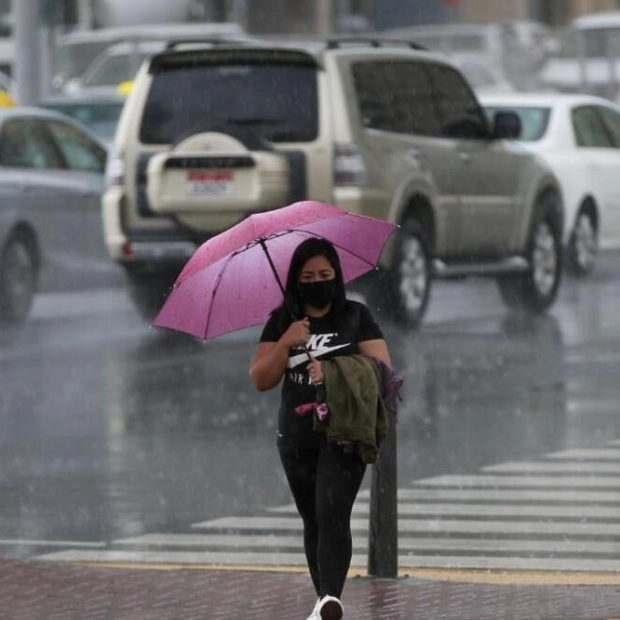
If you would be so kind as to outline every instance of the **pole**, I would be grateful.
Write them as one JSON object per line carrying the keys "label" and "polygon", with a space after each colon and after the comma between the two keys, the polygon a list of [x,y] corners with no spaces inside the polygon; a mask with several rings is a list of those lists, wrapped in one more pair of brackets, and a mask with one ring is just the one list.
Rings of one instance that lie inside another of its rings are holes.
{"label": "pole", "polygon": [[317,0],[316,5],[316,21],[317,27],[316,29],[319,35],[324,36],[328,36],[333,33],[334,11],[333,4],[333,0]]}
{"label": "pole", "polygon": [[41,56],[41,62],[39,74],[40,86],[39,94],[43,99],[51,94],[54,71],[55,38],[54,25],[47,24],[41,30],[40,38],[42,51]]}
{"label": "pole", "polygon": [[389,412],[389,426],[388,433],[381,448],[378,458],[372,470],[370,501],[368,575],[384,578],[396,578],[398,574],[398,520],[397,497],[397,449],[396,414]]}
{"label": "pole", "polygon": [[39,5],[39,0],[13,0],[13,11],[15,19],[15,75],[17,87],[17,103],[21,105],[33,105],[40,99],[40,58]]}
{"label": "pole", "polygon": [[78,10],[77,27],[81,30],[91,30],[94,26],[95,18],[94,11],[93,0],[78,0],[78,4],[77,6]]}
{"label": "pole", "polygon": [[606,47],[607,59],[609,70],[609,87],[608,98],[614,102],[618,102],[618,82],[617,59],[617,45],[615,44],[615,40],[610,31],[606,37]]}
{"label": "pole", "polygon": [[577,38],[577,48],[579,67],[579,87],[582,92],[587,92],[588,85],[587,68],[587,58],[585,46],[585,37],[583,33],[578,30],[574,34]]}

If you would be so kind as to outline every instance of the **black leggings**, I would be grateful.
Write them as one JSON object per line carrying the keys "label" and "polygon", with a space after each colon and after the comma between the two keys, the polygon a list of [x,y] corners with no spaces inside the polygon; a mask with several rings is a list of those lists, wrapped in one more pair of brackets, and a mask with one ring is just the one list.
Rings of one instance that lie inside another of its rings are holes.
{"label": "black leggings", "polygon": [[295,451],[280,449],[280,456],[289,485],[304,526],[304,548],[311,577],[318,596],[330,595],[340,598],[351,562],[352,552],[352,541],[350,525],[352,507],[364,477],[366,466],[356,453],[345,453],[342,447],[329,443],[322,438],[320,448]]}

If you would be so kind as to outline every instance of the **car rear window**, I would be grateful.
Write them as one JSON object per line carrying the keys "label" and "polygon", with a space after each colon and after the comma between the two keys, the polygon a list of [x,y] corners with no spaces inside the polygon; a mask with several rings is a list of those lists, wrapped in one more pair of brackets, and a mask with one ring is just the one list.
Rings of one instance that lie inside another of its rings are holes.
{"label": "car rear window", "polygon": [[174,144],[194,134],[210,131],[219,131],[239,137],[252,136],[266,139],[273,142],[310,142],[318,136],[317,67],[298,63],[268,62],[259,60],[252,62],[233,61],[228,63],[164,66],[154,73],[140,128],[140,141],[146,144]]}
{"label": "car rear window", "polygon": [[549,107],[504,106],[485,106],[485,111],[491,123],[496,113],[501,112],[510,112],[515,113],[521,118],[522,130],[519,139],[521,141],[532,142],[540,140],[546,134],[551,112]]}

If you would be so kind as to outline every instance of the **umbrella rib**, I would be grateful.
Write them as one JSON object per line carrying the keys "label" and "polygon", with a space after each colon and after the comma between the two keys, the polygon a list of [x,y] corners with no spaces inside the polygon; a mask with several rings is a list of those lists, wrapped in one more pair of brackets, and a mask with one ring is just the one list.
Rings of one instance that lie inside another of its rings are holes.
{"label": "umbrella rib", "polygon": [[326,237],[310,231],[301,229],[289,229],[290,232],[297,232],[302,233],[313,236],[313,237],[326,240],[336,247],[360,260],[370,266],[376,268],[375,262],[372,262],[347,248],[338,243],[326,238]]}
{"label": "umbrella rib", "polygon": [[238,251],[231,254],[226,260],[223,264],[217,276],[213,289],[211,297],[211,301],[207,315],[207,319],[204,333],[206,338],[208,333],[212,312],[214,305],[214,300],[219,288],[224,272],[230,263],[237,254],[242,253]]}

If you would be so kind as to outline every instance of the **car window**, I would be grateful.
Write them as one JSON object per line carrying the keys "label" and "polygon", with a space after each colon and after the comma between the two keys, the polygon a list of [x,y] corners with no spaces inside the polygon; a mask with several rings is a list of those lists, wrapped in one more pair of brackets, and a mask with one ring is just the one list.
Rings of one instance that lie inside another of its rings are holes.
{"label": "car window", "polygon": [[131,69],[131,60],[130,56],[122,55],[109,56],[96,70],[84,77],[84,85],[89,87],[104,86],[116,86],[120,83],[134,78],[134,74]]}
{"label": "car window", "polygon": [[459,139],[481,139],[488,136],[488,127],[486,119],[470,87],[459,73],[450,67],[439,65],[429,65],[429,69],[434,91],[436,104],[440,119],[440,132],[443,137]]}
{"label": "car window", "polygon": [[113,139],[123,106],[123,102],[119,102],[113,101],[109,102],[77,103],[62,101],[64,102],[46,102],[42,104],[45,108],[54,110],[66,115],[87,127],[99,137],[104,140],[109,141]]}
{"label": "car window", "polygon": [[37,169],[59,169],[64,168],[64,162],[51,137],[39,121],[35,119],[14,119],[4,124],[0,137],[0,165],[9,167]]}
{"label": "car window", "polygon": [[148,144],[174,144],[189,136],[208,131],[220,131],[237,137],[247,144],[263,137],[273,142],[311,142],[318,136],[318,100],[316,67],[311,65],[263,60],[259,57],[243,63],[242,59],[225,63],[162,67],[155,73],[144,110],[140,131],[141,142]]}
{"label": "car window", "polygon": [[430,136],[439,135],[439,120],[435,107],[431,85],[424,63],[405,61],[378,61],[357,63],[353,66],[352,71],[362,122],[365,127],[375,129],[394,132]]}
{"label": "car window", "polygon": [[62,81],[82,76],[99,54],[104,51],[110,46],[109,42],[91,41],[87,42],[85,41],[60,44],[55,51],[53,60],[54,62],[54,71],[57,76],[61,76]]}
{"label": "car window", "polygon": [[48,121],[46,124],[65,160],[69,169],[77,171],[99,172],[103,172],[106,160],[106,152],[95,142],[86,135],[74,127],[66,123],[59,121]]}
{"label": "car window", "polygon": [[491,124],[496,114],[500,112],[511,112],[517,114],[521,120],[522,130],[518,140],[530,142],[540,140],[546,133],[549,123],[551,112],[550,107],[504,106],[485,106],[485,110]]}
{"label": "car window", "polygon": [[605,126],[612,139],[614,148],[620,148],[620,114],[614,110],[600,105],[597,109],[603,120]]}
{"label": "car window", "polygon": [[584,106],[573,109],[572,114],[572,121],[576,142],[579,147],[589,147],[608,148],[613,147],[610,135],[597,112],[593,106]]}

